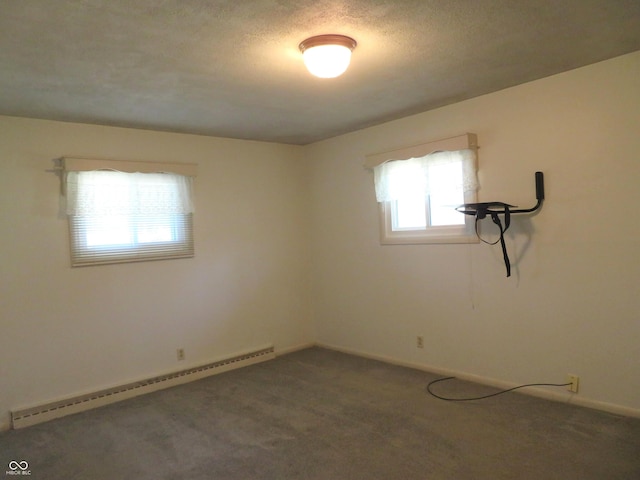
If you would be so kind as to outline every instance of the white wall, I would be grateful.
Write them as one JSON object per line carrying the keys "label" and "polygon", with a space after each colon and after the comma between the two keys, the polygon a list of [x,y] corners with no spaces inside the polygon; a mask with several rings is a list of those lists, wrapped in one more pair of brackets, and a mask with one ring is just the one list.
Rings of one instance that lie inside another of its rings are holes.
{"label": "white wall", "polygon": [[[636,53],[322,142],[309,147],[312,181],[314,312],[318,341],[330,346],[402,362],[469,374],[504,383],[564,382],[566,373],[578,374],[582,383],[579,397],[594,405],[600,402],[640,414],[640,225],[635,216],[640,203],[640,52]],[[538,216],[514,218],[506,239],[513,264],[513,277],[506,278],[500,247],[482,244],[460,245],[380,246],[378,239],[378,221],[371,173],[363,169],[364,155],[467,133],[478,133],[481,190],[480,201],[499,200],[525,207],[535,204],[534,171],[545,172],[546,202]],[[425,349],[415,347],[417,335],[425,335]]]}
{"label": "white wall", "polygon": [[[273,343],[279,351],[314,341],[310,321],[308,246],[306,241],[305,168],[300,161],[300,147],[136,130],[0,117],[0,218],[2,222],[0,280],[0,429],[8,427],[9,410],[172,371]],[[55,159],[67,155],[103,158],[199,163],[199,175],[196,180],[195,258],[80,268],[69,267],[67,221],[59,215],[59,178],[50,170]],[[176,348],[186,349],[186,361],[176,362]]]}

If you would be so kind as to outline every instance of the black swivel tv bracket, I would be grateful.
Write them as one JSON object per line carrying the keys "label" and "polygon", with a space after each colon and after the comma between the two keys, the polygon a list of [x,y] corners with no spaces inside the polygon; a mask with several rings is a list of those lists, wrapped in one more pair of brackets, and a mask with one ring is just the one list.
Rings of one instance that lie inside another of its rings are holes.
{"label": "black swivel tv bracket", "polygon": [[[494,202],[471,203],[458,206],[456,210],[464,214],[474,216],[475,218],[475,228],[476,234],[480,240],[487,244],[494,245],[500,242],[502,249],[507,275],[505,276],[510,277],[511,273],[511,266],[506,247],[504,237],[504,233],[509,229],[512,214],[522,214],[535,212],[540,209],[544,200],[544,178],[543,173],[539,171],[535,173],[536,194],[537,202],[534,207],[526,209],[518,209],[514,206],[506,203],[494,201]],[[497,225],[500,231],[500,238],[494,242],[489,242],[481,238],[478,229],[478,225],[479,221],[487,217],[488,214],[496,225]],[[499,215],[504,215],[504,228],[500,219]]]}

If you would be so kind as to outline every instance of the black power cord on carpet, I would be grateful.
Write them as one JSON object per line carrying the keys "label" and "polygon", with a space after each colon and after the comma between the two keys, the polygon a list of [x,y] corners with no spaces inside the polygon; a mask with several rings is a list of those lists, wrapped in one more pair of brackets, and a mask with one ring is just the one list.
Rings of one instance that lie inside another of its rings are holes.
{"label": "black power cord on carpet", "polygon": [[438,379],[434,380],[429,383],[426,388],[429,394],[441,400],[450,401],[457,401],[455,402],[467,401],[480,400],[492,397],[506,393],[522,388],[536,386],[556,386],[558,387],[571,385],[571,383],[558,384],[544,383],[527,384],[518,386],[488,395],[478,397],[466,398],[451,398],[443,397],[432,392],[431,390],[431,386],[436,383],[453,379],[457,377],[445,377]]}

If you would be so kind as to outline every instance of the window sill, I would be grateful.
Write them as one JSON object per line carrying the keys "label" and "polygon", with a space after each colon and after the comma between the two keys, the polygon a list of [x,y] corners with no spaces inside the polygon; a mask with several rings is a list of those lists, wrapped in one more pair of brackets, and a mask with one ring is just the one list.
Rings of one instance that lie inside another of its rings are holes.
{"label": "window sill", "polygon": [[395,232],[392,234],[382,234],[380,241],[381,245],[408,245],[431,244],[466,244],[479,243],[479,240],[475,234],[466,234],[462,235],[458,233],[454,234],[431,234],[425,235],[423,231],[418,234],[415,232]]}

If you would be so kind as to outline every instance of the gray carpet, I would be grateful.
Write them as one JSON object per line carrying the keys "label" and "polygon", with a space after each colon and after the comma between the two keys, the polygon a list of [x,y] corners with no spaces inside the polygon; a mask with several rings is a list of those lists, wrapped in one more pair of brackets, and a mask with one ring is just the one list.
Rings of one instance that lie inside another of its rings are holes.
{"label": "gray carpet", "polygon": [[[0,460],[6,468],[10,461],[28,461],[32,479],[215,479],[368,479],[490,480],[506,479],[565,480],[640,479],[640,421],[512,393],[477,402],[450,403],[435,399],[425,392],[426,383],[438,377],[430,374],[321,349],[313,348],[207,379],[17,431],[0,433]],[[437,384],[438,393],[453,396],[475,396],[495,392],[491,388],[455,380]]]}

